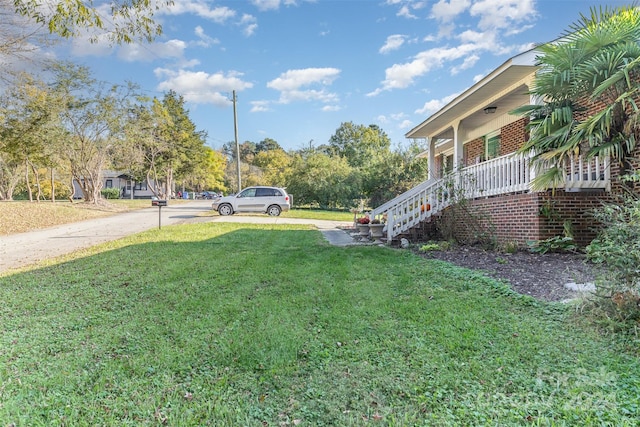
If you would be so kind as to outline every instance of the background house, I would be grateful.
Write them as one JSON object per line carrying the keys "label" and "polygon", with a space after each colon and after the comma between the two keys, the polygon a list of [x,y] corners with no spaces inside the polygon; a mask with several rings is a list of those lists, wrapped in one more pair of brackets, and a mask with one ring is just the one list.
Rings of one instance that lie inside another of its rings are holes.
{"label": "background house", "polygon": [[[140,198],[145,199],[154,196],[153,192],[148,187],[146,181],[140,182],[133,181],[127,174],[115,171],[106,170],[102,172],[103,188],[116,188],[120,189],[121,198],[127,198],[136,199]],[[78,184],[74,179],[74,192],[73,199],[81,199],[83,196],[82,190]]]}

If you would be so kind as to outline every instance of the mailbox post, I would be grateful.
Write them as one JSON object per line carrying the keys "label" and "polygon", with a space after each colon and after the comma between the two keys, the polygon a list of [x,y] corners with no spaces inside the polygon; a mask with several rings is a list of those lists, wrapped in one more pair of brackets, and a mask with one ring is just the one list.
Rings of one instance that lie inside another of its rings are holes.
{"label": "mailbox post", "polygon": [[158,207],[159,217],[159,227],[157,228],[161,229],[161,209],[163,206],[167,206],[167,200],[164,200],[152,199],[152,206],[156,206]]}

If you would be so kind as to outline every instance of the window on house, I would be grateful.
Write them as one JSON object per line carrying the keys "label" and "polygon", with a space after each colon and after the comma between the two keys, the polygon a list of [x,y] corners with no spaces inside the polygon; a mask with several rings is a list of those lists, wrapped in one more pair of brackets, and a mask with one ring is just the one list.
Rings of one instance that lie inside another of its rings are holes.
{"label": "window on house", "polygon": [[490,134],[485,137],[485,155],[487,160],[489,160],[500,156],[500,143],[501,141],[499,133]]}
{"label": "window on house", "polygon": [[112,179],[107,179],[105,182],[105,188],[113,188],[113,183]]}
{"label": "window on house", "polygon": [[453,154],[449,155],[444,155],[443,158],[443,163],[442,167],[444,174],[449,173],[453,171]]}
{"label": "window on house", "polygon": [[144,182],[136,182],[135,185],[135,190],[147,190],[147,185],[146,181]]}

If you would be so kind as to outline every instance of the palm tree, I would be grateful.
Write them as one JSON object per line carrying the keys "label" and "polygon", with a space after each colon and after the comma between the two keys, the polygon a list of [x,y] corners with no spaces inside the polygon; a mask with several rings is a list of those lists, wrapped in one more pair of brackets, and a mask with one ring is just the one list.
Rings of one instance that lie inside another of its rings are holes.
{"label": "palm tree", "polygon": [[[608,154],[621,162],[622,170],[628,169],[627,158],[635,147],[640,131],[638,96],[640,77],[640,9],[633,5],[628,7],[591,9],[590,17],[584,15],[557,41],[539,47],[538,64],[540,68],[530,92],[544,102],[540,104],[523,106],[513,112],[530,118],[529,126],[530,140],[519,150],[523,152],[536,151],[536,164],[546,171],[538,175],[532,184],[536,190],[554,187],[564,179],[563,161],[579,154],[590,156]],[[596,105],[600,110],[589,116],[589,106]]]}

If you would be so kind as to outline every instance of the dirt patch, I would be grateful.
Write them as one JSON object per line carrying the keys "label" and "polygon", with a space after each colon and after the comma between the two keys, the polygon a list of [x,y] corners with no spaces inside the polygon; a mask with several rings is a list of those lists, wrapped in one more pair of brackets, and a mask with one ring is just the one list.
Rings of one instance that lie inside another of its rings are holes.
{"label": "dirt patch", "polygon": [[566,288],[565,283],[584,283],[593,282],[598,272],[597,267],[587,261],[584,255],[569,253],[560,253],[538,254],[527,252],[519,252],[511,254],[489,251],[478,247],[466,246],[454,248],[446,251],[437,251],[421,252],[420,255],[426,258],[443,260],[462,267],[479,270],[492,277],[507,281],[516,292],[546,301],[560,301],[575,297],[576,293]]}

